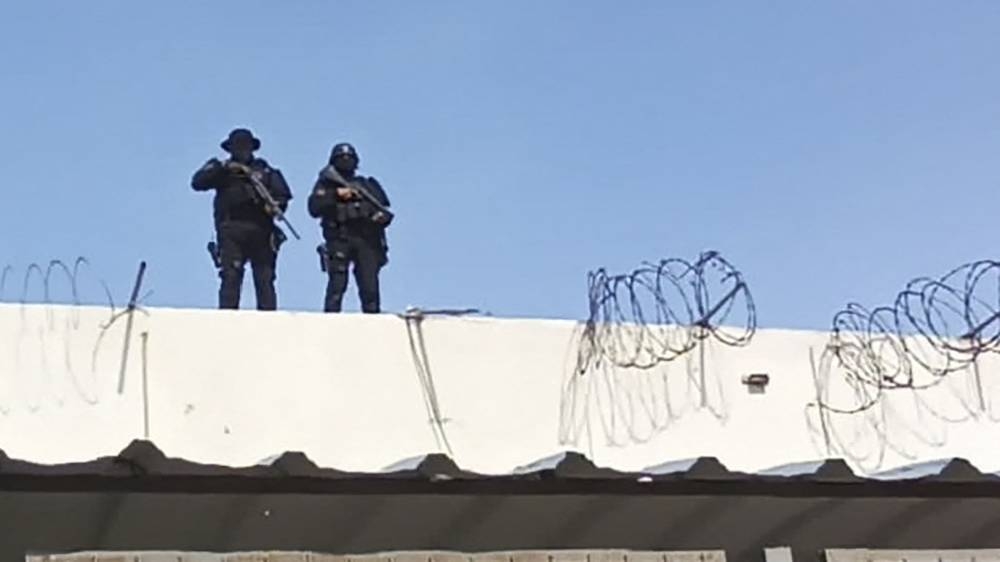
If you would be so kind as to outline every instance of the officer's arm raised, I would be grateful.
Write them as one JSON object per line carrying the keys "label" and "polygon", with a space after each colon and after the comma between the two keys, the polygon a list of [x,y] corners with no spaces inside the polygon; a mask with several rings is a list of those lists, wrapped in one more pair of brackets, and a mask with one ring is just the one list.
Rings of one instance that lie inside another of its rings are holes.
{"label": "officer's arm raised", "polygon": [[220,161],[216,158],[212,158],[196,172],[193,176],[191,184],[193,189],[197,191],[206,191],[219,188],[225,175],[225,171]]}

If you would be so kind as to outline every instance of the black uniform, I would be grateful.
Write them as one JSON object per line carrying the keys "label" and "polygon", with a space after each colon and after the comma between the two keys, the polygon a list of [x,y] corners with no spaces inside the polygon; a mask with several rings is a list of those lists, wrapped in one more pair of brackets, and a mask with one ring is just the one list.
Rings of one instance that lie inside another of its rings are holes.
{"label": "black uniform", "polygon": [[[356,193],[347,200],[338,196],[337,188],[354,187],[365,189],[386,211],[391,203],[377,179],[353,174],[358,158],[353,148],[346,144],[338,144],[332,152],[329,165],[322,170],[308,201],[308,208],[310,215],[321,220],[325,242],[326,269],[329,276],[324,305],[325,312],[341,312],[342,300],[348,284],[348,267],[352,262],[363,313],[380,313],[379,271],[388,261],[385,231],[393,216]],[[355,165],[333,167],[337,157],[351,155]]]}
{"label": "black uniform", "polygon": [[[214,157],[195,173],[192,180],[192,187],[197,191],[215,190],[214,207],[214,218],[218,243],[218,253],[220,272],[219,309],[238,309],[246,261],[251,263],[258,310],[275,310],[277,306],[275,287],[277,250],[284,237],[275,225],[263,202],[259,200],[245,174],[229,167],[230,161],[223,163]],[[252,157],[244,164],[254,171],[284,212],[292,196],[289,187],[280,170],[272,167],[264,159]],[[235,131],[222,146],[228,150],[229,145],[239,133]],[[252,139],[255,147],[259,147],[259,141]]]}

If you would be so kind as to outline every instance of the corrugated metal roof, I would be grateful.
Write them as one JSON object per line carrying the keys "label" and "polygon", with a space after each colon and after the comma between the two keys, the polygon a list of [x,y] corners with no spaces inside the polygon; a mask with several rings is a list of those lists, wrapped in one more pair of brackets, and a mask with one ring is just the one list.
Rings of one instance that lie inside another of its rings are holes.
{"label": "corrugated metal roof", "polygon": [[876,548],[1000,547],[1000,476],[985,473],[960,458],[876,478],[855,475],[841,459],[772,467],[755,473],[732,471],[711,456],[663,463],[645,470],[625,472],[598,467],[583,455],[567,451],[498,476],[465,471],[447,456],[436,454],[408,458],[375,472],[361,473],[320,467],[302,453],[283,453],[248,468],[208,465],[167,457],[150,442],[136,441],[116,455],[81,463],[42,465],[0,457],[0,512],[5,515],[5,540],[0,542],[0,560],[23,559],[24,552],[44,546],[49,551],[148,549],[171,548],[208,551],[276,549],[358,552],[427,548],[482,552],[515,549],[616,547],[637,550],[693,550],[707,547],[723,549],[735,560],[756,560],[764,546],[788,545],[805,559],[832,545],[863,545]]}
{"label": "corrugated metal roof", "polygon": [[[865,477],[855,474],[842,459],[830,459],[781,465],[754,473],[731,471],[713,456],[664,462],[639,471],[627,472],[597,466],[585,456],[575,452],[564,452],[516,467],[509,474],[485,475],[462,469],[448,455],[436,454],[407,458],[376,472],[353,472],[319,466],[302,453],[288,452],[271,457],[254,466],[236,467],[204,464],[168,457],[151,442],[136,440],[117,455],[86,462],[45,465],[9,458],[0,451],[0,487],[30,486],[34,489],[52,482],[76,478],[76,486],[97,486],[110,480],[129,483],[155,482],[161,485],[210,487],[227,479],[231,483],[288,481],[293,485],[320,484],[316,491],[347,491],[382,485],[378,490],[385,493],[387,483],[406,484],[464,483],[463,493],[476,492],[476,485],[497,484],[507,487],[492,489],[492,493],[542,493],[566,490],[557,483],[584,483],[593,486],[615,486],[618,492],[717,493],[750,493],[745,486],[755,486],[759,493],[789,493],[818,494],[842,491],[859,492],[858,484],[867,487],[860,493],[941,493],[943,489],[926,486],[936,484],[953,486],[946,491],[954,492],[954,484],[979,484],[978,493],[1000,496],[1000,475],[982,471],[964,459],[957,458],[918,463]],[[827,485],[836,484],[841,487],[806,490],[791,486],[803,484]],[[447,492],[446,488],[414,488],[398,488],[398,491]],[[525,488],[524,483],[548,483],[545,487]],[[681,489],[677,484],[702,484],[694,489]],[[903,489],[899,485],[920,484],[925,488]],[[719,484],[741,485],[739,489],[730,491]]]}

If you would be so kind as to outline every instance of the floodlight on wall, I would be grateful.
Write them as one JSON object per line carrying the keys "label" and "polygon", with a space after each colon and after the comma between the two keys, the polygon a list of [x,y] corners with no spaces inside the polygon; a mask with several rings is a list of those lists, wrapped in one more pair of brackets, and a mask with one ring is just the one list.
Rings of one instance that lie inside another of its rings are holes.
{"label": "floodlight on wall", "polygon": [[764,393],[766,388],[769,383],[769,375],[765,373],[751,373],[753,374],[744,375],[741,382],[748,387],[748,391],[752,394],[759,394]]}

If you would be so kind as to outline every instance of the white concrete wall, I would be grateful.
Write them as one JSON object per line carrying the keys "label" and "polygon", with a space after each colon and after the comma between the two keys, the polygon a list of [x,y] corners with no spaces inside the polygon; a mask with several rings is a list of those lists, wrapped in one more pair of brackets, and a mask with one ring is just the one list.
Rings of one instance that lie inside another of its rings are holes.
{"label": "white concrete wall", "polygon": [[[717,456],[731,469],[756,470],[790,462],[845,455],[859,470],[871,471],[919,461],[960,455],[989,470],[1000,469],[1000,426],[990,419],[1000,371],[992,358],[980,363],[981,394],[970,385],[972,374],[953,375],[942,385],[927,391],[897,391],[864,414],[819,416],[813,406],[819,382],[832,401],[851,397],[837,366],[815,372],[809,352],[819,358],[828,339],[825,333],[764,330],[746,348],[707,345],[702,373],[699,352],[647,372],[611,371],[572,377],[578,324],[563,321],[433,317],[423,320],[423,334],[442,422],[436,425],[426,403],[429,385],[416,366],[404,320],[395,316],[325,315],[312,313],[155,309],[135,313],[123,394],[117,389],[127,318],[121,315],[108,327],[109,309],[34,305],[1,305],[0,310],[0,446],[9,456],[44,462],[78,461],[118,452],[133,438],[145,437],[143,371],[147,378],[148,436],[169,455],[207,462],[246,466],[286,450],[301,450],[321,465],[350,470],[376,470],[407,457],[446,451],[464,468],[495,474],[567,449],[583,451],[599,464],[628,470],[701,455]],[[749,394],[740,377],[751,372],[768,372],[772,381],[764,394]]]}

